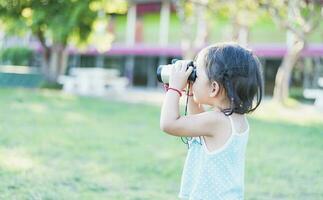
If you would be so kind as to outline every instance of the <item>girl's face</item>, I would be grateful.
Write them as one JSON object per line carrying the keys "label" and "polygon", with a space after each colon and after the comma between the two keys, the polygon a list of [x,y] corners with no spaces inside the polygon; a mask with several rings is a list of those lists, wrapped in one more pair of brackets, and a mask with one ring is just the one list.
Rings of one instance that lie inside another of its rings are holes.
{"label": "girl's face", "polygon": [[211,84],[207,75],[205,66],[204,55],[205,51],[204,53],[203,51],[198,54],[195,64],[196,64],[196,73],[197,77],[192,87],[193,92],[194,96],[194,100],[198,103],[203,104],[209,104],[210,95],[209,91],[211,91]]}

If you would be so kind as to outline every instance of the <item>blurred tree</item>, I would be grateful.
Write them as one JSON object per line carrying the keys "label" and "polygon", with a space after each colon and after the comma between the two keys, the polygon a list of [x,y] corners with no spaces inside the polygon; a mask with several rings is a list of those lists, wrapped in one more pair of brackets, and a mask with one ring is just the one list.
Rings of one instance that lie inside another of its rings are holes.
{"label": "blurred tree", "polygon": [[176,11],[178,16],[181,23],[182,36],[181,39],[181,47],[183,54],[184,59],[193,59],[197,49],[204,45],[206,41],[208,30],[207,32],[207,27],[206,12],[208,4],[208,0],[202,0],[198,2],[187,0],[176,0],[174,2],[176,7]]}
{"label": "blurred tree", "polygon": [[7,31],[16,33],[28,30],[32,32],[32,34],[38,38],[43,48],[43,56],[42,71],[48,81],[53,82],[57,80],[58,75],[65,72],[68,56],[66,48],[69,42],[72,41],[79,43],[86,42],[92,30],[92,26],[98,17],[98,11],[101,10],[104,14],[116,12],[125,12],[126,8],[126,4],[125,1],[117,0],[61,0],[57,1],[45,0],[40,1],[38,0],[0,0],[0,20],[2,20],[6,27]]}
{"label": "blurred tree", "polygon": [[323,14],[323,2],[320,0],[261,0],[261,6],[267,10],[271,15],[276,23],[286,30],[287,30],[287,51],[279,68],[276,76],[274,92],[274,99],[284,104],[289,94],[289,85],[292,71],[296,63],[300,56],[302,51],[306,46],[308,37],[319,24],[322,20]]}
{"label": "blurred tree", "polygon": [[249,39],[249,34],[250,28],[258,19],[258,17],[265,13],[260,9],[260,5],[258,0],[209,0],[209,7],[215,12],[219,15],[226,18],[230,21],[232,28],[231,36],[231,40],[236,42],[243,46],[247,46]]}
{"label": "blurred tree", "polygon": [[247,45],[249,38],[249,29],[252,24],[256,22],[257,18],[262,12],[259,8],[260,6],[259,1],[255,0],[199,0],[201,1],[193,0],[177,0],[175,3],[177,12],[182,25],[182,31],[183,35],[182,40],[182,50],[185,58],[190,59],[194,56],[196,49],[201,48],[206,42],[209,31],[210,24],[215,22],[209,17],[218,16],[226,18],[230,20],[232,27],[231,40],[245,46]]}
{"label": "blurred tree", "polygon": [[29,48],[23,47],[10,47],[12,48],[7,48],[1,51],[0,52],[0,59],[2,63],[2,64],[17,65],[25,66],[30,64],[29,63],[31,62],[33,54],[33,50]]}

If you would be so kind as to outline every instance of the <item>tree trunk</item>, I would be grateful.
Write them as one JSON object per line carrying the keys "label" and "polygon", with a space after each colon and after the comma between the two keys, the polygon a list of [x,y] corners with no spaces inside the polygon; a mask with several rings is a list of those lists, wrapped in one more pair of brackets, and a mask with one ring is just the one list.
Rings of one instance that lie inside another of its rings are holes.
{"label": "tree trunk", "polygon": [[305,46],[305,42],[304,41],[300,41],[296,43],[290,48],[288,48],[287,52],[283,59],[282,63],[278,69],[276,76],[275,83],[274,94],[273,99],[283,104],[285,104],[287,99],[289,95],[289,84],[291,76],[292,70],[300,56],[301,53]]}
{"label": "tree trunk", "polygon": [[182,32],[181,47],[183,58],[184,59],[193,59],[195,52],[194,45],[193,43],[194,39],[193,26],[192,22],[189,22],[189,20],[185,18],[185,16],[181,17],[180,18],[182,26]]}
{"label": "tree trunk", "polygon": [[197,4],[196,7],[196,22],[197,24],[196,31],[197,29],[194,42],[194,46],[197,48],[201,48],[202,47],[206,44],[208,35],[208,26],[206,16],[206,11],[207,13],[206,6],[205,6],[201,4]]}
{"label": "tree trunk", "polygon": [[237,16],[234,16],[231,23],[232,27],[231,38],[232,41],[237,42],[238,42],[239,36],[239,30],[240,24],[238,23]]}
{"label": "tree trunk", "polygon": [[65,73],[67,66],[68,55],[66,49],[66,42],[60,43],[54,43],[51,47],[46,44],[46,42],[45,33],[41,30],[39,29],[34,31],[34,33],[37,37],[41,44],[43,48],[43,57],[41,67],[41,71],[46,81],[55,83],[56,82],[59,75]]}
{"label": "tree trunk", "polygon": [[198,48],[201,48],[205,42],[207,35],[206,12],[205,6],[198,4],[193,4],[192,10],[193,14],[189,15],[185,9],[185,5],[184,7],[185,2],[176,1],[176,7],[177,13],[181,23],[182,32],[181,47],[184,60],[185,59],[192,60],[194,57]]}
{"label": "tree trunk", "polygon": [[51,58],[51,63],[54,63],[54,65],[51,65],[50,68],[53,69],[53,74],[52,72],[53,80],[57,81],[58,76],[64,74],[66,70],[67,66],[67,62],[68,56],[67,49],[66,51],[65,45],[59,44],[54,44]]}
{"label": "tree trunk", "polygon": [[237,14],[232,20],[232,40],[236,42],[242,46],[246,47],[249,41],[249,26],[244,24],[241,24],[237,18],[238,16]]}
{"label": "tree trunk", "polygon": [[41,65],[41,71],[46,81],[50,81],[49,63],[50,59],[51,49],[46,46],[43,46],[43,50],[42,55],[43,57]]}
{"label": "tree trunk", "polygon": [[239,29],[238,42],[241,45],[245,47],[248,45],[249,39],[249,27],[246,25],[242,26],[244,25],[240,25]]}
{"label": "tree trunk", "polygon": [[51,48],[46,47],[44,48],[43,55],[42,68],[42,72],[45,77],[46,81],[51,82],[57,82],[57,79],[59,75],[64,74],[67,67],[67,63],[68,55],[65,46],[60,44],[53,44]]}

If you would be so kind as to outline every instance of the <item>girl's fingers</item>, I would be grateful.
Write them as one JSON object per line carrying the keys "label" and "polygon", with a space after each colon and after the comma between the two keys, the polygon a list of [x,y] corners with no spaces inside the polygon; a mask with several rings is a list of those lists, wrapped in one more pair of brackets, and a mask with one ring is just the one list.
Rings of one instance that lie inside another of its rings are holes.
{"label": "girl's fingers", "polygon": [[193,69],[194,68],[190,66],[185,73],[185,76],[188,78],[191,73],[192,73]]}
{"label": "girl's fingers", "polygon": [[177,72],[178,70],[179,65],[178,67],[178,62],[177,60],[175,64],[173,64],[173,72]]}
{"label": "girl's fingers", "polygon": [[188,68],[187,67],[190,62],[189,60],[185,60],[183,63],[183,71],[186,72]]}
{"label": "girl's fingers", "polygon": [[177,71],[183,72],[186,72],[187,66],[189,62],[190,61],[184,60],[178,60],[175,64],[177,68],[178,66]]}
{"label": "girl's fingers", "polygon": [[[190,61],[184,60],[179,60],[175,62],[174,67],[174,71],[179,72],[186,73],[184,74],[189,73],[186,71],[188,71],[187,67]],[[190,74],[192,70],[193,69],[191,69]],[[191,66],[190,68],[192,68]]]}
{"label": "girl's fingers", "polygon": [[181,71],[184,72],[186,71],[186,67],[187,67],[186,61],[184,61],[182,62]]}
{"label": "girl's fingers", "polygon": [[177,61],[175,64],[175,67],[176,71],[181,71],[181,61]]}

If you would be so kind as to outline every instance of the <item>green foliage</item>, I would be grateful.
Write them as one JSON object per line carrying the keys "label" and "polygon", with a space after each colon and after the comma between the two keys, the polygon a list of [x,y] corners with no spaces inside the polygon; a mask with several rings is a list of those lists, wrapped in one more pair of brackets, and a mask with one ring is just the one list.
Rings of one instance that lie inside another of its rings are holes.
{"label": "green foliage", "polygon": [[[120,0],[60,0],[56,1],[46,0],[0,0],[0,24],[4,24],[6,32],[21,33],[28,31],[37,37],[43,48],[43,68],[43,72],[47,80],[51,81],[55,81],[60,71],[66,67],[66,60],[61,58],[60,56],[51,56],[51,54],[55,54],[62,55],[65,48],[68,44],[76,46],[84,45],[91,40],[90,34],[95,31],[94,28],[95,22],[99,20],[107,22],[106,15],[112,12],[121,12],[126,4],[122,3],[112,4],[116,1],[121,2]],[[98,40],[104,41],[104,47],[109,46],[111,40],[107,41],[103,39],[98,38]],[[107,30],[104,27],[103,32]]]}
{"label": "green foliage", "polygon": [[294,33],[299,38],[305,39],[307,35],[311,33],[318,27],[323,16],[323,9],[321,1],[312,0],[306,1],[292,0],[288,1],[270,0],[261,0],[260,3],[261,7],[266,9],[268,13],[272,16],[275,22],[284,28]]}
{"label": "green foliage", "polygon": [[33,50],[25,47],[13,47],[2,50],[0,53],[0,59],[1,63],[6,64],[12,65],[16,65],[29,66],[33,55]]}
{"label": "green foliage", "polygon": [[[0,20],[4,21],[6,26],[7,31],[19,30],[31,30],[33,34],[39,38],[43,45],[46,45],[45,38],[51,42],[66,45],[69,40],[73,37],[74,41],[81,42],[87,39],[92,30],[92,26],[98,15],[97,7],[93,5],[105,5],[103,10],[105,13],[121,11],[118,7],[108,6],[109,4],[113,4],[113,0],[108,1],[100,0],[68,0],[52,1],[46,0],[42,1],[36,0],[21,0],[17,1],[13,0],[0,0]],[[122,8],[124,7],[124,3],[119,3],[118,6]]]}
{"label": "green foliage", "polygon": [[214,14],[223,20],[226,19],[230,19],[241,25],[250,26],[256,22],[259,17],[259,16],[263,15],[263,11],[259,9],[260,5],[259,6],[259,1],[255,0],[234,0],[222,1],[210,0],[209,3],[209,7]]}

